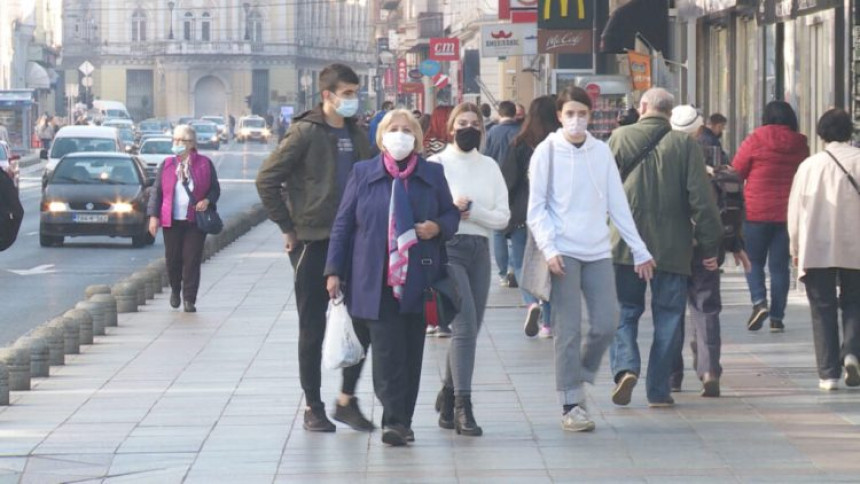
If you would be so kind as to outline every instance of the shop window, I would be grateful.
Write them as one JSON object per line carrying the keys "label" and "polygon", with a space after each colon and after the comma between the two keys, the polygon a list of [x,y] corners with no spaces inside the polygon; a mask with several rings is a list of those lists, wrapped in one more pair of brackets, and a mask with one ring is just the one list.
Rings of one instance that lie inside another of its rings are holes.
{"label": "shop window", "polygon": [[186,12],[184,16],[183,29],[183,39],[187,41],[194,40],[195,21],[194,16],[191,12]]}
{"label": "shop window", "polygon": [[132,41],[137,42],[146,41],[146,15],[142,10],[138,9],[132,16],[132,27],[131,31],[132,35]]}

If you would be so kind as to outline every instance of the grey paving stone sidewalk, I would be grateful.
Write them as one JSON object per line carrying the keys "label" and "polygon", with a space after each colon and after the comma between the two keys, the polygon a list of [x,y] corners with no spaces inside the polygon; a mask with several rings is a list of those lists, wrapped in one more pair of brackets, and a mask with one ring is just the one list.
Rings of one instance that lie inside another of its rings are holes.
{"label": "grey paving stone sidewalk", "polygon": [[[291,274],[277,229],[267,222],[205,264],[198,314],[186,314],[169,309],[165,295],[149,302],[139,314],[121,316],[120,325],[59,367],[52,368],[52,377],[36,381],[32,392],[13,392],[13,405],[0,409],[0,483],[103,482],[203,483],[382,482],[792,482],[857,481],[860,474],[860,392],[844,390],[824,394],[818,390],[806,301],[793,292],[784,334],[750,333],[743,327],[749,308],[743,277],[730,269],[724,277],[724,357],[723,398],[701,399],[692,371],[687,373],[684,393],[676,394],[677,406],[671,409],[648,409],[641,383],[630,406],[621,409],[609,403],[610,379],[606,364],[590,393],[589,408],[599,427],[591,434],[571,434],[560,429],[560,409],[555,399],[551,340],[527,339],[522,333],[518,291],[494,287],[479,345],[474,397],[476,417],[486,433],[480,438],[461,437],[437,427],[433,404],[447,345],[446,340],[427,339],[421,394],[414,425],[417,442],[408,448],[384,448],[377,434],[362,434],[340,426],[336,434],[310,434],[301,429],[303,405],[297,370],[297,318],[291,294]],[[362,406],[378,423],[381,409],[373,397],[368,364],[358,392]],[[332,403],[340,381],[339,374],[325,371],[323,396]],[[643,355],[650,343],[650,320],[645,319],[639,331]]]}

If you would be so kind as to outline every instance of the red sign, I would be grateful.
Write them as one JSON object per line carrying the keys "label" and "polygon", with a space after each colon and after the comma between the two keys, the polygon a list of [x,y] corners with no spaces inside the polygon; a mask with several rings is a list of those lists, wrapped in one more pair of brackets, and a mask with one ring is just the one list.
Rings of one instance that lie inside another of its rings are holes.
{"label": "red sign", "polygon": [[590,83],[586,85],[585,90],[594,103],[597,99],[601,93],[600,85],[594,83]]}
{"label": "red sign", "polygon": [[498,5],[499,15],[499,19],[506,21],[510,20],[513,23],[537,23],[537,18],[538,0],[499,0]]}
{"label": "red sign", "polygon": [[438,89],[442,89],[448,86],[450,80],[448,76],[440,73],[435,76],[434,75],[432,79],[434,86]]}
{"label": "red sign", "polygon": [[403,93],[403,85],[408,82],[408,69],[406,59],[397,59],[397,68],[398,90],[399,93]]}
{"label": "red sign", "polygon": [[394,70],[390,68],[386,68],[388,69],[385,69],[384,80],[384,85],[387,89],[387,87],[393,87],[395,84],[394,80],[395,82]]}
{"label": "red sign", "polygon": [[538,52],[544,54],[591,54],[593,51],[593,32],[590,30],[546,30],[538,29]]}
{"label": "red sign", "polygon": [[430,38],[430,44],[429,58],[438,61],[458,61],[460,58],[460,45],[459,38]]}
{"label": "red sign", "polygon": [[424,92],[424,87],[423,83],[417,82],[408,82],[400,84],[401,90],[400,92],[406,94],[415,94]]}

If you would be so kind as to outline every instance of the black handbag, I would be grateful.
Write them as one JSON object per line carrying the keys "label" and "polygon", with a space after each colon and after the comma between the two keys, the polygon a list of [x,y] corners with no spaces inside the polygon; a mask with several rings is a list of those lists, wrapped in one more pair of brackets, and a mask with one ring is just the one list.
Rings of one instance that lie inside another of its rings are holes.
{"label": "black handbag", "polygon": [[[223,230],[224,224],[214,205],[210,203],[206,210],[202,211],[195,211],[195,219],[197,227],[206,234],[214,235],[218,234]],[[194,197],[188,186],[188,182],[186,181],[181,183],[189,197],[189,202],[192,206],[196,206],[197,202]]]}
{"label": "black handbag", "polygon": [[[428,268],[423,271],[425,275],[424,306],[424,321],[427,326],[449,325],[461,309],[461,298],[455,282],[447,273],[446,268],[447,264],[440,264],[440,268],[445,274],[432,283],[426,284]],[[426,267],[424,264],[424,259],[422,259],[422,267]],[[443,254],[443,259],[446,259]]]}

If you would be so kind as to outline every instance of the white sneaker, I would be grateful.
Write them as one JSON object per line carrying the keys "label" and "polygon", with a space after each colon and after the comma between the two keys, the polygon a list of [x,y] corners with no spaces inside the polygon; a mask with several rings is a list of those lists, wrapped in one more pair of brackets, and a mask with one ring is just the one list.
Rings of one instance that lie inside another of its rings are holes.
{"label": "white sneaker", "polygon": [[853,387],[860,386],[860,363],[855,355],[849,354],[845,356],[844,361],[845,372],[844,379],[846,386]]}
{"label": "white sneaker", "polygon": [[819,379],[819,389],[827,391],[837,390],[839,381],[838,379]]}
{"label": "white sneaker", "polygon": [[585,431],[593,431],[596,425],[582,405],[578,405],[565,414],[562,419],[562,427],[564,430],[576,432]]}

